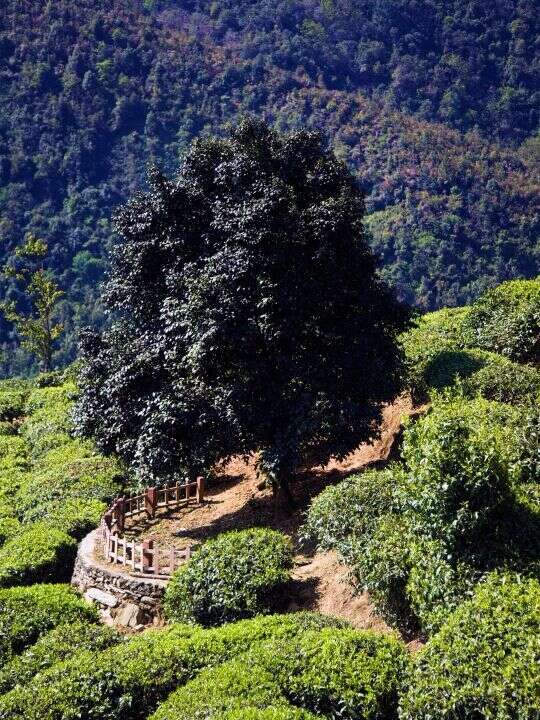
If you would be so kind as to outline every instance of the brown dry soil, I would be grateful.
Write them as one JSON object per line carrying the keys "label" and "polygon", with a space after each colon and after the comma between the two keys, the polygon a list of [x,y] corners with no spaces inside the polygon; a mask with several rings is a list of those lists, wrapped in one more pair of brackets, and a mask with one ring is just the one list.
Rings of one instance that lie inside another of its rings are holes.
{"label": "brown dry soil", "polygon": [[393,632],[375,612],[367,592],[356,592],[347,567],[340,563],[334,552],[321,553],[301,545],[298,534],[307,507],[311,499],[325,487],[367,467],[381,466],[395,455],[400,441],[403,417],[420,413],[424,408],[414,408],[409,397],[404,396],[384,409],[380,438],[372,444],[363,444],[341,462],[332,461],[325,467],[312,468],[297,477],[292,487],[296,508],[293,512],[273,497],[271,490],[264,486],[256,472],[254,459],[234,459],[221,469],[207,491],[203,505],[169,512],[156,518],[154,522],[130,528],[128,534],[179,548],[199,543],[226,530],[262,526],[278,529],[292,538],[295,548],[293,579],[280,603],[282,611],[311,610],[347,619],[354,627]]}

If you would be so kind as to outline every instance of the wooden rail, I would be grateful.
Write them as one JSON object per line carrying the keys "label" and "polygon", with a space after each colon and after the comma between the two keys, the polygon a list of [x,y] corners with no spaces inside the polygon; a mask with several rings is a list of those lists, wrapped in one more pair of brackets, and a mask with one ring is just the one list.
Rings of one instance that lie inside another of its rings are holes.
{"label": "wooden rail", "polygon": [[151,540],[140,542],[128,540],[121,535],[125,530],[127,519],[142,515],[147,519],[154,519],[159,508],[167,509],[203,503],[204,497],[204,478],[200,477],[194,482],[183,484],[179,483],[161,488],[151,487],[140,494],[117,498],[104,515],[101,522],[101,533],[103,554],[108,562],[119,564],[129,567],[134,571],[155,576],[160,575],[168,576],[191,557],[193,547],[189,546],[183,550],[157,545]]}

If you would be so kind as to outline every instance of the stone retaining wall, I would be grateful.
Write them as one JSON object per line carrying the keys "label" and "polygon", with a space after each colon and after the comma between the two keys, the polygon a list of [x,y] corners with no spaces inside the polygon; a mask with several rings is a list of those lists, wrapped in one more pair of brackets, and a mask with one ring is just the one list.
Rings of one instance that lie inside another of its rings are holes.
{"label": "stone retaining wall", "polygon": [[118,626],[139,629],[151,624],[162,624],[162,600],[166,585],[166,580],[130,576],[113,570],[105,564],[100,564],[93,555],[99,530],[94,530],[82,540],[79,547],[71,583],[80,590],[88,600],[99,606],[104,622]]}

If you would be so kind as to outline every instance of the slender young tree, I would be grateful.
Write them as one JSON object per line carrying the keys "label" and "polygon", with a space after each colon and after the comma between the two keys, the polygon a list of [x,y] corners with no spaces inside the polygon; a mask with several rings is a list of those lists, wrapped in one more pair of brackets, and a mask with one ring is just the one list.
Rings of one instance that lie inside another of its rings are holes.
{"label": "slender young tree", "polygon": [[57,284],[51,272],[44,267],[48,249],[47,244],[30,234],[23,244],[15,250],[13,263],[5,265],[3,272],[8,277],[15,278],[22,286],[29,310],[19,310],[14,300],[0,303],[0,310],[8,321],[12,323],[22,340],[21,345],[38,359],[43,370],[48,371],[52,369],[54,344],[63,331],[63,325],[55,320],[58,303],[64,293]]}
{"label": "slender young tree", "polygon": [[227,139],[202,139],[193,143],[174,182],[152,171],[149,192],[135,196],[121,211],[116,222],[121,239],[115,251],[104,298],[112,321],[101,336],[87,332],[82,341],[83,366],[77,420],[80,431],[94,436],[102,450],[116,452],[134,466],[144,482],[167,480],[181,474],[200,472],[233,454],[259,451],[259,468],[287,493],[292,473],[306,463],[323,463],[332,456],[343,457],[363,441],[375,439],[382,406],[401,390],[402,355],[395,337],[406,327],[408,314],[380,279],[363,229],[364,199],[350,171],[324,147],[318,134],[309,132],[281,135],[255,119],[242,122]]}

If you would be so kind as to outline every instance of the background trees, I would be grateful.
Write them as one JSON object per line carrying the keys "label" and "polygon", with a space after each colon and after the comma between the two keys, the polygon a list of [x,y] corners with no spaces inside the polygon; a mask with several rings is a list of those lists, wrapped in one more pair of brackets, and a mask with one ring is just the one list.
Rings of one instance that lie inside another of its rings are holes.
{"label": "background trees", "polygon": [[261,450],[259,465],[277,484],[286,485],[291,472],[305,462],[325,462],[331,455],[344,456],[360,442],[375,436],[381,405],[395,396],[401,386],[402,359],[395,337],[405,327],[407,314],[376,274],[374,259],[366,242],[361,220],[364,210],[362,196],[346,167],[322,147],[320,136],[305,132],[282,136],[257,121],[247,120],[226,140],[210,139],[194,143],[184,160],[178,177],[173,183],[154,171],[151,192],[134,197],[121,211],[116,225],[123,238],[114,255],[104,298],[114,323],[102,335],[88,334],[83,344],[82,395],[77,409],[80,431],[94,435],[102,450],[119,452],[147,482],[202,469],[231,454]]}
{"label": "background trees", "polygon": [[[8,0],[0,6],[0,261],[4,263],[27,230],[46,240],[51,251],[51,264],[67,294],[60,305],[65,332],[59,344],[59,360],[74,359],[76,331],[83,325],[101,326],[104,320],[97,287],[111,240],[110,212],[144,184],[146,163],[156,160],[170,172],[191,140],[202,132],[223,134],[226,123],[247,112],[256,113],[283,130],[309,127],[331,138],[340,157],[348,162],[364,187],[372,242],[401,298],[426,310],[470,302],[488,287],[510,278],[535,275],[538,271],[537,163],[538,65],[534,58],[538,16],[533,2],[451,2],[447,0],[366,1],[260,0],[254,2],[132,2],[128,0],[57,0],[53,3]],[[10,352],[2,374],[28,369],[29,361]],[[10,326],[0,321],[0,344],[8,346]]]}
{"label": "background trees", "polygon": [[5,301],[0,304],[0,311],[8,322],[12,323],[22,340],[22,346],[38,360],[44,371],[51,371],[53,362],[54,343],[63,332],[63,325],[55,320],[58,302],[64,294],[57,284],[51,272],[45,266],[48,249],[46,243],[30,235],[23,244],[15,250],[15,265],[5,265],[4,275],[22,284],[28,311],[19,310],[15,301]]}

